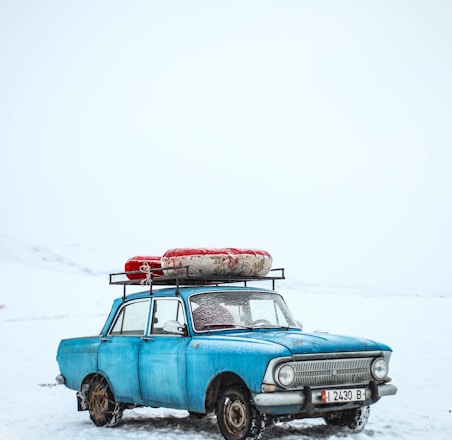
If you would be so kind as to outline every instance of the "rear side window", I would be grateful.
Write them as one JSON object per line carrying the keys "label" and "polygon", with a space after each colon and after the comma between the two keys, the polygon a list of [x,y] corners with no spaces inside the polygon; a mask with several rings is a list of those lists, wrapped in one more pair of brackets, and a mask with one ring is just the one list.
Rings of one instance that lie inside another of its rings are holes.
{"label": "rear side window", "polygon": [[127,336],[128,335],[144,335],[149,312],[149,300],[142,300],[133,302],[122,307],[112,328],[110,334],[115,335]]}

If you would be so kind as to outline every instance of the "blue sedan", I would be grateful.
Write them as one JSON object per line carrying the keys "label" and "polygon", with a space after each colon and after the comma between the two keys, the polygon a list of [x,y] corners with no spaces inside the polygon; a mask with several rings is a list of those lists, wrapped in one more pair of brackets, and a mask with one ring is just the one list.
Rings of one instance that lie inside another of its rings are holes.
{"label": "blue sedan", "polygon": [[115,300],[100,335],[61,340],[56,358],[61,369],[56,381],[76,391],[79,410],[87,410],[95,426],[114,425],[121,419],[124,409],[143,406],[183,409],[198,416],[216,412],[218,428],[225,439],[236,440],[261,437],[266,425],[275,420],[320,417],[328,424],[356,431],[363,429],[369,416],[369,407],[382,397],[395,394],[397,390],[388,376],[388,366],[392,351],[387,345],[366,339],[318,333],[307,333],[297,324],[282,297],[273,289],[249,287],[246,280],[167,279],[163,277],[147,290],[139,293],[126,294]]}

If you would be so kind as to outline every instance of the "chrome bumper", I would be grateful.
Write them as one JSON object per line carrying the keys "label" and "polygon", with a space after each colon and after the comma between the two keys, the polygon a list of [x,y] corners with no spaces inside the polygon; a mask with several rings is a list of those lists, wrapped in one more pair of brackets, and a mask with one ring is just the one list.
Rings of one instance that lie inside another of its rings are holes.
{"label": "chrome bumper", "polygon": [[[305,390],[289,391],[282,391],[263,393],[257,394],[254,398],[255,405],[258,410],[272,414],[293,414],[304,411],[307,403],[310,411],[314,406],[322,405],[322,390],[318,389],[308,391],[310,395],[307,399]],[[391,384],[381,384],[375,386],[373,390],[370,386],[366,386],[366,399],[363,404],[370,404],[375,402],[381,397],[393,395],[397,394],[397,387]],[[356,402],[351,403],[356,404]]]}

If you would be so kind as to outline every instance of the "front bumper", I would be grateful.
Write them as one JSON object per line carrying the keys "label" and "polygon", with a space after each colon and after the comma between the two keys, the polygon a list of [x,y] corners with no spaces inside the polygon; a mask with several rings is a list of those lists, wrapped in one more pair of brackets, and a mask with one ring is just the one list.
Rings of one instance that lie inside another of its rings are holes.
{"label": "front bumper", "polygon": [[331,411],[337,408],[345,409],[346,408],[372,404],[379,400],[381,397],[393,395],[397,394],[397,387],[391,384],[380,384],[372,383],[366,387],[366,401],[352,402],[337,404],[326,404],[322,403],[322,389],[312,389],[306,386],[303,390],[289,391],[280,391],[257,394],[254,398],[254,402],[257,409],[264,413],[277,416],[278,415],[301,414],[299,413],[313,414]]}

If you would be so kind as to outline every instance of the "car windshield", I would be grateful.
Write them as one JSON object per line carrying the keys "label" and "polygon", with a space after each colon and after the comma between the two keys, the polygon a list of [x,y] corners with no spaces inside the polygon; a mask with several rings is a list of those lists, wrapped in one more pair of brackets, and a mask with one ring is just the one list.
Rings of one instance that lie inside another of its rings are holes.
{"label": "car windshield", "polygon": [[281,328],[298,327],[294,320],[283,299],[279,294],[259,291],[225,291],[217,292],[197,294],[190,297],[190,305],[194,327],[196,331],[208,331],[213,329],[236,328]]}

